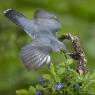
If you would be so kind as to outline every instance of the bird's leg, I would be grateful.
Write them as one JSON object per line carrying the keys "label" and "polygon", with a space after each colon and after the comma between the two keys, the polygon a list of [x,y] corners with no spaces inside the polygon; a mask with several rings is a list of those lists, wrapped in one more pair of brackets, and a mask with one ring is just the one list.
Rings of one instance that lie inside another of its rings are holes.
{"label": "bird's leg", "polygon": [[66,59],[68,58],[67,55],[67,53],[63,50],[65,49],[61,49],[60,52],[63,53]]}

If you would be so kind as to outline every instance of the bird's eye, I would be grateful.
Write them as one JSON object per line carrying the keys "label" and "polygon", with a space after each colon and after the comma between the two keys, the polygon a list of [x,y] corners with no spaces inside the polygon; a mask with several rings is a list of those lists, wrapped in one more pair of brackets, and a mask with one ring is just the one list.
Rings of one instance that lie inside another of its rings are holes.
{"label": "bird's eye", "polygon": [[54,15],[54,19],[57,19],[56,15],[55,17]]}
{"label": "bird's eye", "polygon": [[53,20],[59,21],[56,16],[52,16],[52,17],[49,18],[51,19],[55,19]]}

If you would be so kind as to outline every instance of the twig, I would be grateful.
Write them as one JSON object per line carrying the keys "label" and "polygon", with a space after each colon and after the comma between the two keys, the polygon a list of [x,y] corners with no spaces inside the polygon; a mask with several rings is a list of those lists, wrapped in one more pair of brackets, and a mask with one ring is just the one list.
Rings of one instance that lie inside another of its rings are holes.
{"label": "twig", "polygon": [[74,52],[69,54],[69,56],[70,56],[75,60],[77,60],[77,65],[78,63],[77,67],[77,71],[80,75],[84,75],[88,72],[87,65],[87,61],[85,57],[85,55],[82,48],[81,49],[79,38],[75,36],[73,36],[69,33],[70,34],[61,35],[63,36],[59,37],[59,40],[63,42],[65,39],[70,40],[74,48]]}

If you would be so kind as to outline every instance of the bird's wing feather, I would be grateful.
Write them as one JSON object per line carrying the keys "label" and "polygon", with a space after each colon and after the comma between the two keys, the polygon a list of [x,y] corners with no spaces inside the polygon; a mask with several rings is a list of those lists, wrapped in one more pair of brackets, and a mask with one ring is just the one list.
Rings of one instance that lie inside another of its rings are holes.
{"label": "bird's wing feather", "polygon": [[33,21],[27,19],[25,16],[18,12],[14,10],[10,9],[9,9],[5,11],[4,14],[7,18],[8,18],[18,26],[24,30],[25,30],[26,33],[30,36],[35,37],[37,31],[36,26]]}
{"label": "bird's wing feather", "polygon": [[[48,30],[53,32],[54,34],[54,36],[57,31],[58,33],[61,27],[61,25],[59,21],[55,15],[51,13],[44,10],[36,10],[34,14],[34,18],[36,19],[40,19],[41,28],[45,29],[44,28],[48,31]],[[43,24],[43,28],[42,26]]]}
{"label": "bird's wing feather", "polygon": [[49,54],[50,52],[50,48],[46,47],[40,47],[42,46],[38,47],[40,46],[34,46],[31,44],[28,45],[21,49],[20,55],[21,59],[25,66],[29,69],[33,68],[36,69],[38,68],[45,63],[48,63],[46,64],[50,63],[50,58]]}

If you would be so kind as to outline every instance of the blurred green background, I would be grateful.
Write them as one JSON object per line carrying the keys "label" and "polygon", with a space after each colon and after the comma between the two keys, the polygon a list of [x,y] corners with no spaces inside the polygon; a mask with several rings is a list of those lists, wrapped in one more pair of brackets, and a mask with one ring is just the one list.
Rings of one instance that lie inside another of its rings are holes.
{"label": "blurred green background", "polygon": [[[27,88],[29,85],[34,84],[36,83],[41,74],[45,72],[43,69],[39,71],[27,71],[21,62],[19,56],[20,48],[27,44],[31,42],[31,38],[28,37],[24,31],[20,29],[14,24],[6,18],[5,18],[3,13],[6,9],[11,8],[12,8],[22,13],[28,17],[28,18],[32,18],[33,14],[33,12],[37,9],[43,9],[51,12],[57,15],[62,25],[62,28],[58,35],[59,36],[65,33],[70,33],[79,37],[81,42],[81,44],[85,52],[88,62],[89,71],[92,72],[95,67],[95,0],[0,0],[0,95],[15,95],[15,91],[16,89]],[[54,54],[53,60],[55,63],[60,62],[60,58],[58,58],[57,54]],[[69,45],[67,45],[67,48],[69,49],[72,47]]]}

